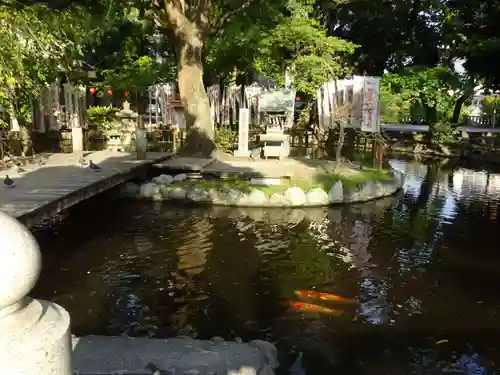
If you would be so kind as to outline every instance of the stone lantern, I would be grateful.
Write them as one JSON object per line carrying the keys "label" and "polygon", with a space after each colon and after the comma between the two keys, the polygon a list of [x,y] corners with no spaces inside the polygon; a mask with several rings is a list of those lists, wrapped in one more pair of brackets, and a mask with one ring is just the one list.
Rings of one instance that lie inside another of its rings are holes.
{"label": "stone lantern", "polygon": [[120,141],[120,149],[127,152],[132,152],[133,144],[133,140],[135,137],[135,143],[138,160],[143,160],[147,159],[147,141],[146,130],[143,126],[138,114],[130,109],[130,103],[126,100],[123,104],[123,109],[116,113],[116,117],[120,120],[120,129],[118,130],[121,134],[119,139]]}
{"label": "stone lantern", "polygon": [[27,228],[21,224],[15,219],[0,211],[0,374],[9,375],[72,375],[71,356],[72,350],[71,345],[70,318],[68,312],[58,305],[47,301],[33,299],[27,296],[36,283],[41,269],[41,255],[37,242]]}

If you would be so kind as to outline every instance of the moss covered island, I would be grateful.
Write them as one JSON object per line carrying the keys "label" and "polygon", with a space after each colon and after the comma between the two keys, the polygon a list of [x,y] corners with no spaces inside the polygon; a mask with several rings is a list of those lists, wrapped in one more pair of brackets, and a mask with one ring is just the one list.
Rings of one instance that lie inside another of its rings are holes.
{"label": "moss covered island", "polygon": [[350,168],[338,168],[337,170],[326,173],[318,172],[312,176],[294,177],[287,179],[281,179],[280,185],[274,185],[252,184],[250,179],[239,178],[233,174],[222,179],[217,178],[209,179],[187,179],[183,181],[175,181],[169,185],[170,188],[181,187],[185,189],[196,187],[206,189],[225,190],[236,189],[244,193],[248,193],[254,189],[262,191],[269,197],[275,193],[284,193],[289,187],[299,187],[306,192],[315,188],[320,188],[327,192],[333,187],[336,182],[341,181],[345,188],[355,188],[369,181],[376,182],[390,182],[392,178],[388,170],[369,168],[364,167],[358,170],[354,170]]}

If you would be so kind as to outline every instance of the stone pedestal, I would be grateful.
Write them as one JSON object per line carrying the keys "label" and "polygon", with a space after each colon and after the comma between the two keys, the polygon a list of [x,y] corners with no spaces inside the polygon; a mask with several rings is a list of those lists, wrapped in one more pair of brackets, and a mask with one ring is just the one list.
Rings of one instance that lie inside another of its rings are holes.
{"label": "stone pedestal", "polygon": [[83,153],[83,148],[84,150],[83,143],[83,129],[80,127],[76,127],[72,128],[72,145],[73,153]]}
{"label": "stone pedestal", "polygon": [[249,136],[249,109],[245,108],[240,108],[239,113],[238,141],[238,149],[234,151],[234,156],[239,157],[250,157],[250,152],[248,148]]}
{"label": "stone pedestal", "polygon": [[69,314],[60,306],[50,302],[36,300],[26,297],[37,281],[41,267],[41,256],[37,243],[27,228],[6,214],[0,211],[0,272],[0,374],[33,375],[72,375],[71,356],[72,352]]}
{"label": "stone pedestal", "polygon": [[147,158],[147,133],[146,129],[139,129],[139,127],[136,131],[136,145],[137,159],[140,160],[146,160]]}

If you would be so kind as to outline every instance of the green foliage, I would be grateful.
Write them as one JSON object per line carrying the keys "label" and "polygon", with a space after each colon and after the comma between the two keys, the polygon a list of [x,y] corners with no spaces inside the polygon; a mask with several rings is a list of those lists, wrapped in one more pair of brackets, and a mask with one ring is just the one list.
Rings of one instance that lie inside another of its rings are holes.
{"label": "green foliage", "polygon": [[215,141],[216,149],[223,152],[231,152],[234,147],[234,141],[237,133],[233,131],[230,127],[224,126],[217,126],[215,132]]}
{"label": "green foliage", "polygon": [[382,82],[382,108],[390,109],[389,114],[394,117],[394,113],[398,108],[403,110],[405,115],[411,115],[411,110],[415,111],[415,105],[420,107],[423,116],[426,122],[432,125],[440,121],[448,121],[450,116],[450,112],[453,108],[454,100],[448,92],[451,88],[450,83],[453,76],[449,69],[438,67],[432,68],[412,68],[406,69],[402,74],[390,74],[384,75]]}
{"label": "green foliage", "polygon": [[114,121],[116,121],[116,114],[120,109],[106,106],[92,106],[87,109],[87,114],[90,125],[95,125],[99,130],[106,131],[111,129]]}
{"label": "green foliage", "polygon": [[339,38],[328,36],[327,31],[312,14],[313,8],[306,0],[305,2],[291,2],[289,9],[290,15],[282,18],[277,26],[269,30],[259,44],[259,49],[255,57],[254,66],[258,73],[276,80],[279,86],[283,84],[285,69],[289,67],[295,89],[306,94],[312,98],[316,97],[317,91],[322,84],[340,76],[347,74],[349,70],[345,63],[345,56],[354,53],[355,45],[345,40]]}

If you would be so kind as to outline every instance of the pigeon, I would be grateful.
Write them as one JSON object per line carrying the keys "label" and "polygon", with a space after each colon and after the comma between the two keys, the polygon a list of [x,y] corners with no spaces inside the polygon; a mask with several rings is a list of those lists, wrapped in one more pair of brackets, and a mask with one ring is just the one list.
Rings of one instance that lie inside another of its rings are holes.
{"label": "pigeon", "polygon": [[290,375],[307,375],[302,365],[302,360],[303,354],[304,353],[300,352],[297,357],[295,361],[290,370]]}
{"label": "pigeon", "polygon": [[11,188],[15,187],[15,184],[13,180],[7,175],[6,176],[4,180],[4,185],[7,187]]}
{"label": "pigeon", "polygon": [[17,164],[16,169],[18,173],[23,173],[27,171],[19,165],[18,166]]}
{"label": "pigeon", "polygon": [[89,169],[96,172],[100,172],[101,171],[101,167],[93,163],[92,160],[89,160]]}
{"label": "pigeon", "polygon": [[171,373],[164,370],[159,369],[155,364],[150,362],[146,365],[145,369],[150,370],[152,373],[152,375],[171,375]]}

